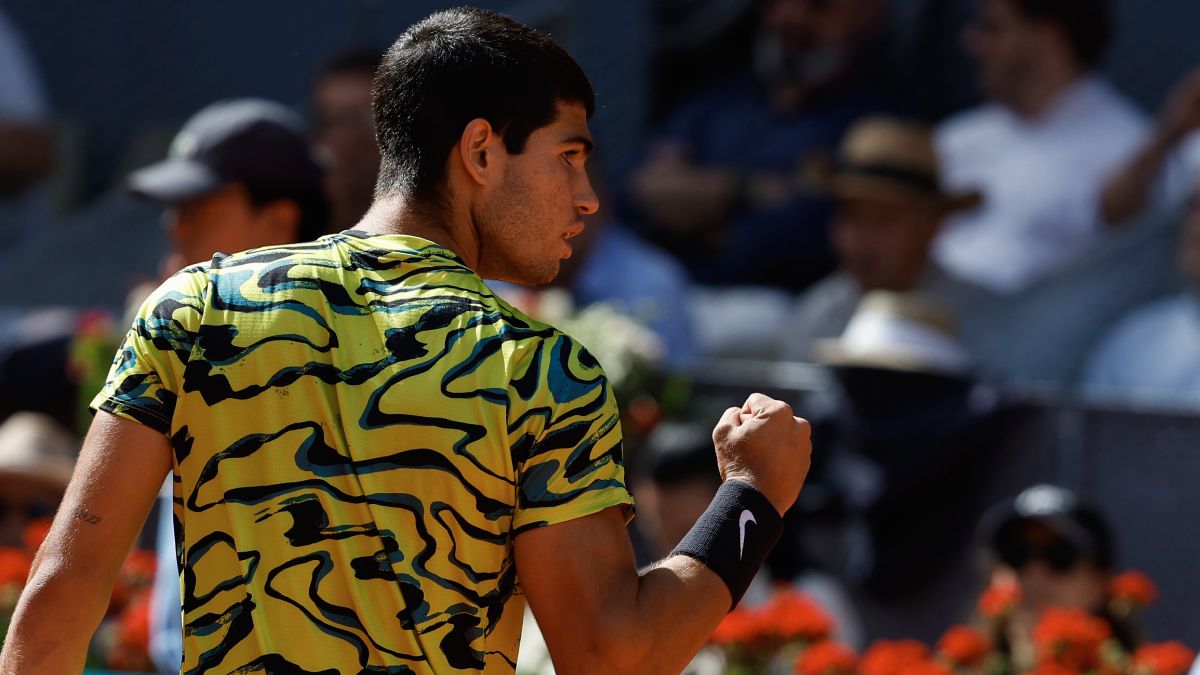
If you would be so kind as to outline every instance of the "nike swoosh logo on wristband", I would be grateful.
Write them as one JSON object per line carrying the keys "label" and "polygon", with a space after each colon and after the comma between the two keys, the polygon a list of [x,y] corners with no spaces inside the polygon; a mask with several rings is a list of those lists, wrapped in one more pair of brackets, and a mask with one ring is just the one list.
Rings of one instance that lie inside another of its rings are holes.
{"label": "nike swoosh logo on wristband", "polygon": [[739,562],[742,558],[744,550],[744,544],[746,532],[746,527],[748,523],[758,524],[757,523],[752,513],[748,510],[743,510],[739,518]]}

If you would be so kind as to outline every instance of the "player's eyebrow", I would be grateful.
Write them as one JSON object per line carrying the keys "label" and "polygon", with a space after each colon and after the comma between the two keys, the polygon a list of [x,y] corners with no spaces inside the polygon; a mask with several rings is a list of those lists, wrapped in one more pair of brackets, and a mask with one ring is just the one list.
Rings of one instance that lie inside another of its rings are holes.
{"label": "player's eyebrow", "polygon": [[590,155],[594,147],[592,140],[586,136],[582,135],[573,135],[562,140],[563,145],[569,145],[576,144],[582,146],[582,151],[585,156]]}

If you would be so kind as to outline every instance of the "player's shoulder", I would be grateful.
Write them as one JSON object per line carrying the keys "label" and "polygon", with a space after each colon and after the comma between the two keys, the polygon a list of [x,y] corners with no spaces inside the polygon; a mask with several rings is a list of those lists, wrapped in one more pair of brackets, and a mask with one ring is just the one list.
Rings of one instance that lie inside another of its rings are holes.
{"label": "player's shoulder", "polygon": [[512,371],[517,374],[524,373],[528,379],[536,371],[549,389],[556,391],[555,398],[562,399],[562,391],[575,391],[580,385],[589,390],[592,385],[603,385],[607,383],[607,377],[599,361],[578,338],[548,323],[532,317],[515,307],[498,295],[491,295],[502,317],[498,333],[505,335]]}

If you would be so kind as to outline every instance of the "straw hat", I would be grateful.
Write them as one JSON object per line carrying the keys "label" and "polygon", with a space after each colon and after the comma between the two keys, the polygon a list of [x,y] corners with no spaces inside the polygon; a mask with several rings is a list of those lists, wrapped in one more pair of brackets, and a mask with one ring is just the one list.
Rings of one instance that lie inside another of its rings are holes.
{"label": "straw hat", "polygon": [[810,163],[806,170],[810,183],[840,198],[871,197],[916,198],[932,200],[946,213],[978,206],[983,201],[978,191],[951,193],[941,187],[938,158],[929,129],[921,125],[886,117],[871,117],[856,123],[846,134],[836,159],[818,159]]}
{"label": "straw hat", "polygon": [[817,361],[831,366],[875,368],[961,377],[972,371],[972,360],[958,339],[953,320],[937,305],[920,295],[880,291],[872,291],[863,297],[840,338],[820,340],[814,343],[814,354]]}
{"label": "straw hat", "polygon": [[74,468],[78,444],[72,435],[46,415],[30,412],[18,412],[11,415],[0,427],[0,479],[15,479],[36,482],[64,490],[70,479]]}

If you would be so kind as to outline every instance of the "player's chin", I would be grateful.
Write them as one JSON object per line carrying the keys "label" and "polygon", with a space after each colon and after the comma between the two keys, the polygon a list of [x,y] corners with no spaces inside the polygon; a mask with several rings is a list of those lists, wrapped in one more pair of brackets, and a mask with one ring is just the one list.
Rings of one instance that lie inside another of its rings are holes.
{"label": "player's chin", "polygon": [[561,264],[559,260],[553,259],[541,260],[535,265],[528,265],[522,270],[521,279],[518,283],[522,285],[535,287],[549,284],[555,280],[559,273]]}

